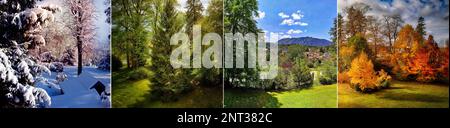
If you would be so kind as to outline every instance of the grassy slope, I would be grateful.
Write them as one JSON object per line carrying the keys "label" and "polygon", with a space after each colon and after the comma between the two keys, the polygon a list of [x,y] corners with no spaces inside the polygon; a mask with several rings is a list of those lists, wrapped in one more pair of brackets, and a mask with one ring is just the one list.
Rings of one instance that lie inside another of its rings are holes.
{"label": "grassy slope", "polygon": [[449,108],[449,87],[445,85],[422,84],[415,82],[408,82],[394,81],[390,88],[386,89],[370,94],[362,94],[351,89],[348,84],[339,84],[339,107],[346,108],[350,107],[363,108],[367,107],[376,108],[441,108]]}
{"label": "grassy slope", "polygon": [[259,90],[250,90],[234,89],[230,89],[225,91],[225,107],[238,108],[242,107],[257,108],[279,108],[277,107],[286,108],[333,108],[337,107],[337,93],[336,84],[332,85],[322,86],[315,86],[310,89],[296,90],[277,92],[267,92]]}
{"label": "grassy slope", "polygon": [[113,107],[117,107],[121,108],[128,107],[151,108],[194,108],[217,107],[222,107],[222,89],[220,88],[198,87],[194,88],[192,92],[188,93],[175,102],[166,102],[154,101],[150,99],[150,89],[151,91],[150,81],[147,79],[138,80],[134,81],[127,80],[128,76],[130,76],[132,71],[126,69],[119,72],[114,72],[113,74],[112,103]]}

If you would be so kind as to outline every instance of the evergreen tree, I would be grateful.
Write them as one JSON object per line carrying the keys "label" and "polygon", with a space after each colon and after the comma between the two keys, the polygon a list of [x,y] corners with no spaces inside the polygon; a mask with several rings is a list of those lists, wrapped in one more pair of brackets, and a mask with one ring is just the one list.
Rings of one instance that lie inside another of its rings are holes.
{"label": "evergreen tree", "polygon": [[187,4],[186,9],[187,9],[186,16],[187,21],[186,22],[186,32],[190,34],[188,34],[191,38],[192,34],[193,26],[197,24],[200,20],[202,17],[203,7],[201,2],[199,1],[201,0],[187,0]]}
{"label": "evergreen tree", "polygon": [[51,101],[49,96],[45,90],[40,88],[34,87],[35,83],[43,79],[40,76],[43,71],[50,73],[50,71],[45,67],[36,62],[36,59],[28,54],[28,50],[32,49],[36,49],[45,44],[45,40],[41,33],[43,27],[54,20],[53,14],[59,10],[59,8],[52,6],[36,6],[36,0],[2,0],[0,3],[0,27],[0,51],[0,107],[4,108],[15,107],[47,107],[51,105]]}
{"label": "evergreen tree", "polygon": [[426,30],[425,24],[425,20],[422,16],[418,18],[418,23],[415,29],[417,33],[418,33],[423,37],[425,37],[426,33],[425,28]]}
{"label": "evergreen tree", "polygon": [[159,8],[157,13],[159,18],[154,24],[153,31],[153,36],[151,42],[150,48],[151,52],[150,56],[151,60],[150,70],[155,74],[151,76],[150,80],[153,86],[152,91],[152,95],[155,97],[162,98],[161,100],[165,101],[169,101],[176,100],[176,95],[188,90],[190,87],[189,76],[186,76],[186,69],[178,68],[180,69],[175,69],[171,66],[170,61],[170,56],[173,49],[170,43],[171,36],[181,30],[182,24],[180,23],[179,14],[174,7],[177,5],[176,0],[164,0],[159,4],[157,5]]}
{"label": "evergreen tree", "polygon": [[[206,10],[206,14],[202,20],[201,19],[202,30],[202,34],[209,33],[216,33],[220,35],[221,36],[223,36],[223,1],[221,0],[210,0],[208,6]],[[200,68],[198,69],[194,69],[192,74],[194,75],[194,79],[200,82],[200,85],[205,85],[218,87],[222,87],[222,81],[223,77],[222,73],[222,69],[218,68],[212,68],[208,69],[204,68]],[[203,52],[210,46],[203,46],[202,48],[202,52]]]}

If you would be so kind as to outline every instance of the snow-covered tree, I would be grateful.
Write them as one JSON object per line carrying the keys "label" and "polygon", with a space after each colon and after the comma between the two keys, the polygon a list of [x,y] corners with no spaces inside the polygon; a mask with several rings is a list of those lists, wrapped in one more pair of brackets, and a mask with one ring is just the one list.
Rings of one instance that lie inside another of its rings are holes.
{"label": "snow-covered tree", "polygon": [[78,55],[78,74],[79,76],[82,72],[83,59],[84,57],[86,61],[90,59],[93,48],[93,43],[95,40],[95,28],[94,24],[95,12],[95,7],[93,1],[94,0],[67,0],[67,5],[69,8],[71,12],[74,19],[74,23],[73,24],[74,26],[73,31],[74,35],[76,38],[77,42],[76,47],[77,45]]}
{"label": "snow-covered tree", "polygon": [[39,0],[0,0],[0,81],[0,107],[4,108],[15,107],[34,107],[49,107],[52,101],[46,91],[40,88],[34,87],[35,83],[42,79],[40,76],[42,72],[51,73],[46,67],[36,63],[36,59],[28,54],[28,50],[39,48],[39,46],[45,45],[46,42],[44,38],[41,34],[42,29],[50,22],[54,20],[53,14],[60,10],[55,6],[50,5],[44,6],[37,6],[36,3]]}

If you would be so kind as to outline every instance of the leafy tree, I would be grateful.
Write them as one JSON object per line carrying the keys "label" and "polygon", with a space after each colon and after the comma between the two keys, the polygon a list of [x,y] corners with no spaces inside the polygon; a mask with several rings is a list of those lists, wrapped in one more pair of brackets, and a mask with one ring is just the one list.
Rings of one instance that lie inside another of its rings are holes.
{"label": "leafy tree", "polygon": [[397,75],[395,76],[400,79],[405,79],[407,78],[414,73],[410,71],[411,67],[407,64],[411,62],[409,61],[414,61],[412,58],[421,47],[420,43],[422,39],[420,35],[415,31],[414,30],[411,25],[407,24],[400,30],[398,39],[396,41],[394,45],[394,52],[391,59],[392,72]]}
{"label": "leafy tree", "polygon": [[419,49],[411,59],[408,64],[409,67],[409,71],[411,75],[416,75],[416,80],[420,82],[431,82],[435,80],[437,80],[437,76],[438,70],[441,66],[442,61],[446,61],[439,55],[441,54],[439,48],[432,35],[429,35],[428,39],[427,40],[424,45],[419,48]]}
{"label": "leafy tree", "polygon": [[[231,33],[240,33],[244,34],[249,33],[257,33],[261,31],[257,28],[256,21],[254,18],[258,13],[258,7],[257,0],[224,0],[224,32]],[[225,86],[232,87],[253,87],[257,86],[257,84],[259,77],[258,70],[253,68],[234,68],[230,69],[225,69],[224,73],[225,79]],[[248,52],[246,48],[244,55],[247,55]],[[235,51],[236,47],[233,47],[233,51]],[[234,55],[233,58],[237,58]],[[247,65],[247,62],[244,63]]]}
{"label": "leafy tree", "polygon": [[379,73],[375,72],[374,67],[372,62],[364,52],[361,52],[359,56],[357,57],[352,61],[351,68],[348,72],[348,76],[350,77],[350,86],[356,90],[358,91],[365,92],[370,92],[385,88],[389,86],[389,82],[392,78],[383,70],[382,69]]}
{"label": "leafy tree", "polygon": [[161,11],[160,3],[163,1],[147,0],[113,0],[112,3],[113,10],[112,11],[112,17],[114,17],[114,21],[112,23],[112,33],[114,33],[112,36],[112,50],[115,55],[120,58],[125,58],[127,67],[130,68],[134,68],[144,66],[147,62],[149,51],[148,52],[149,41],[149,37],[153,35],[148,31],[156,26],[152,25],[159,19],[157,12]]}
{"label": "leafy tree", "polygon": [[299,59],[293,67],[291,73],[294,85],[298,88],[307,88],[312,87],[313,83],[313,75],[312,75],[310,70],[309,69],[306,65],[305,60]]}
{"label": "leafy tree", "polygon": [[375,89],[376,81],[376,74],[373,68],[374,67],[372,62],[364,52],[361,52],[358,57],[357,57],[352,61],[350,71],[349,69],[348,74],[351,78],[350,83],[352,88],[363,90]]}
{"label": "leafy tree", "polygon": [[[206,10],[206,14],[202,20],[200,21],[202,26],[202,34],[211,32],[219,34],[221,36],[223,36],[223,1],[221,0],[210,0],[208,6]],[[222,82],[223,77],[222,72],[222,70],[218,68],[212,68],[208,69],[204,68],[198,68],[200,69],[195,69],[192,71],[195,78],[194,79],[200,82],[200,85],[221,86],[220,87],[223,85]],[[208,48],[208,46],[203,46],[202,49],[203,51]]]}
{"label": "leafy tree", "polygon": [[355,4],[343,10],[345,11],[343,12],[347,13],[347,19],[348,19],[345,23],[345,27],[347,31],[346,33],[347,33],[351,36],[353,36],[359,33],[362,34],[364,34],[366,30],[367,23],[367,19],[365,15],[369,8],[367,5],[363,4]]}

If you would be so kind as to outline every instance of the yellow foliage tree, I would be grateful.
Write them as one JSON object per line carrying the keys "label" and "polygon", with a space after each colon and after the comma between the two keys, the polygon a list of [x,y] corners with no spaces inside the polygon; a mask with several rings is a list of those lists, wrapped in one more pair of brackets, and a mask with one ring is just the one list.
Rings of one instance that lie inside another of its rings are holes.
{"label": "yellow foliage tree", "polygon": [[351,67],[347,74],[350,78],[351,77],[350,83],[352,88],[359,89],[363,91],[374,89],[376,89],[377,81],[376,73],[373,68],[374,67],[372,62],[368,57],[365,52],[361,52],[359,56],[354,59],[351,64]]}

